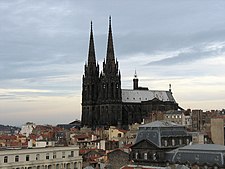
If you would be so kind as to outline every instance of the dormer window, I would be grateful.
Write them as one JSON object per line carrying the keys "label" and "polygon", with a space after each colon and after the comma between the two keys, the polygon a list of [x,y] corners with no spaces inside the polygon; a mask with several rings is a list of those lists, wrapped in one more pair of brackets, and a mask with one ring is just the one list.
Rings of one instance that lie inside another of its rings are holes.
{"label": "dormer window", "polygon": [[175,146],[175,141],[176,140],[172,139],[172,146]]}
{"label": "dormer window", "polygon": [[167,140],[164,140],[164,145],[167,146],[168,146],[168,144]]}
{"label": "dormer window", "polygon": [[149,159],[147,157],[147,153],[144,153],[144,160],[145,160]]}

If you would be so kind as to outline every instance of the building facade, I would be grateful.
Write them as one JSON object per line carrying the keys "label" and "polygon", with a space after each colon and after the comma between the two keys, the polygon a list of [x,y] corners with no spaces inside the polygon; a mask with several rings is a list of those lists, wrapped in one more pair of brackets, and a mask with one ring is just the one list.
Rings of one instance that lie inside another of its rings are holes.
{"label": "building facade", "polygon": [[224,126],[225,122],[224,124],[224,118],[212,118],[211,121],[211,137],[212,141],[214,144],[225,145],[224,142],[225,144],[225,139]]}
{"label": "building facade", "polygon": [[188,145],[174,150],[166,153],[165,160],[169,162],[167,163],[179,165],[185,165],[190,168],[196,168],[208,169],[206,168],[215,169],[219,169],[217,168],[224,169],[225,167],[225,162],[224,164],[225,158],[225,146],[214,144],[194,144],[192,145]]}
{"label": "building facade", "polygon": [[82,167],[82,158],[79,154],[79,148],[76,146],[70,146],[68,147],[54,147],[42,148],[24,149],[20,149],[0,150],[0,169],[4,169],[8,168],[15,169],[62,169],[60,168],[69,169],[81,169]]}
{"label": "building facade", "polygon": [[109,22],[108,41],[107,46],[106,59],[104,59],[102,72],[100,71],[99,66],[96,60],[92,25],[91,23],[90,39],[89,43],[88,60],[84,67],[84,74],[82,80],[82,117],[81,126],[85,126],[93,128],[102,127],[117,126],[121,128],[127,128],[129,124],[137,123],[141,123],[144,117],[148,116],[153,111],[159,111],[176,110],[178,109],[178,105],[173,97],[171,90],[165,91],[153,90],[149,90],[145,87],[138,87],[138,80],[136,72],[135,73],[133,81],[133,89],[121,89],[121,76],[118,62],[115,56],[114,49],[112,30],[111,21],[110,17]]}
{"label": "building facade", "polygon": [[131,148],[131,159],[134,163],[135,164],[145,165],[160,166],[166,166],[165,156],[167,152],[177,148],[180,147],[187,145],[191,142],[191,135],[188,134],[184,126],[174,123],[167,121],[157,121],[150,123],[140,126],[139,129],[136,139],[135,143]]}

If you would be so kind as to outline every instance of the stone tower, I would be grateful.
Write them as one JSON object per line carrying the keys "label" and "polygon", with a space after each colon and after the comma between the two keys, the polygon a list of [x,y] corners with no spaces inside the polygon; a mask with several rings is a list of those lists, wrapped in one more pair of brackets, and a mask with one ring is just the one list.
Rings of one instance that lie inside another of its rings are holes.
{"label": "stone tower", "polygon": [[103,69],[99,76],[99,66],[96,62],[92,24],[91,25],[90,37],[88,57],[88,63],[86,63],[84,67],[84,71],[82,89],[82,126],[85,126],[93,128],[100,127],[108,127],[111,125],[116,126],[120,126],[122,119],[122,106],[121,83],[121,77],[120,72],[118,68],[118,62],[115,58],[113,42],[112,30],[111,21],[111,16],[109,20],[108,42],[107,47],[106,58],[103,63]]}
{"label": "stone tower", "polygon": [[122,118],[122,106],[121,85],[121,77],[120,72],[118,68],[118,62],[115,58],[113,42],[112,30],[111,21],[111,16],[109,19],[109,25],[108,38],[107,49],[106,58],[103,63],[103,70],[100,75],[100,89],[99,94],[100,94],[99,98],[100,110],[100,123],[106,126],[114,125],[115,126],[120,125]]}
{"label": "stone tower", "polygon": [[91,27],[89,44],[88,61],[89,62],[85,64],[84,69],[83,81],[82,90],[82,125],[92,126],[95,122],[96,124],[96,118],[97,114],[100,114],[97,111],[98,100],[98,96],[99,90],[98,92],[99,84],[99,66],[96,62],[95,52],[94,43],[93,31],[92,26],[92,21],[91,23]]}

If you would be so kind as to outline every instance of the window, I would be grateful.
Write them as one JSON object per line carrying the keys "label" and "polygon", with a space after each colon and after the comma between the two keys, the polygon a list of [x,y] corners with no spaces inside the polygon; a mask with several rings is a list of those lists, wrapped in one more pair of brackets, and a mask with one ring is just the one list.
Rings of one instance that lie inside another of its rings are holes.
{"label": "window", "polygon": [[168,146],[168,144],[167,140],[164,140],[164,145],[167,146]]}
{"label": "window", "polygon": [[157,160],[157,154],[155,152],[153,155],[153,160]]}
{"label": "window", "polygon": [[5,156],[4,159],[4,163],[7,163],[8,161],[8,156]]}
{"label": "window", "polygon": [[63,150],[62,154],[62,158],[65,158],[65,152]]}
{"label": "window", "polygon": [[121,133],[118,133],[118,137],[121,137]]}
{"label": "window", "polygon": [[138,152],[136,152],[135,155],[135,159],[138,159]]}
{"label": "window", "polygon": [[40,160],[40,154],[37,154],[36,156],[36,160]]}
{"label": "window", "polygon": [[74,157],[74,151],[71,151],[71,157]]}
{"label": "window", "polygon": [[179,139],[179,144],[182,145],[182,139]]}
{"label": "window", "polygon": [[215,157],[215,161],[219,161],[219,159],[220,159],[218,155]]}
{"label": "window", "polygon": [[179,161],[181,159],[181,155],[182,154],[178,153],[177,158]]}
{"label": "window", "polygon": [[57,158],[56,157],[56,152],[53,152],[53,159]]}
{"label": "window", "polygon": [[29,161],[29,155],[26,155],[26,161]]}
{"label": "window", "polygon": [[144,153],[144,159],[147,160],[148,158],[147,157],[147,153]]}
{"label": "window", "polygon": [[175,146],[175,141],[176,140],[172,139],[172,146]]}
{"label": "window", "polygon": [[46,153],[46,159],[49,159],[49,153]]}
{"label": "window", "polygon": [[189,139],[186,139],[187,144],[191,143],[190,142]]}
{"label": "window", "polygon": [[199,159],[199,155],[196,155],[195,158],[196,161],[200,160]]}
{"label": "window", "polygon": [[19,162],[19,156],[17,154],[15,157],[15,162]]}

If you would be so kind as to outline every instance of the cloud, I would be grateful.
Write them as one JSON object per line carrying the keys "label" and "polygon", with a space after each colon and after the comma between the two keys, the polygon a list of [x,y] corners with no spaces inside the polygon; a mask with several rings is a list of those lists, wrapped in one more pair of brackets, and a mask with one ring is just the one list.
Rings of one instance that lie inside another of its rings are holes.
{"label": "cloud", "polygon": [[190,46],[189,50],[181,50],[176,52],[175,51],[173,56],[164,56],[166,57],[160,60],[150,62],[148,65],[167,65],[180,64],[184,64],[193,62],[198,60],[210,58],[215,57],[218,55],[224,54],[222,53],[225,52],[225,42],[212,42],[208,44],[204,44],[206,43],[197,46],[191,47]]}
{"label": "cloud", "polygon": [[[215,86],[215,94],[213,98],[218,101],[218,107],[220,107],[223,99],[219,95],[216,99],[219,89],[223,95],[224,82],[218,80],[224,78],[225,54],[224,56],[225,22],[224,1],[217,0],[213,3],[209,0],[202,2],[194,0],[185,1],[173,0],[169,2],[161,0],[156,1],[150,0],[145,0],[141,3],[137,1],[123,1],[118,0],[112,1],[91,1],[55,0],[17,0],[13,1],[0,1],[0,72],[0,88],[1,92],[0,114],[4,115],[3,121],[11,123],[13,117],[18,116],[17,124],[34,117],[40,122],[46,112],[51,115],[45,118],[53,123],[58,120],[51,117],[55,113],[57,117],[62,117],[63,107],[70,119],[75,116],[72,112],[80,113],[81,81],[84,63],[87,59],[87,55],[90,26],[90,21],[93,21],[95,45],[97,59],[101,64],[106,54],[108,23],[108,16],[112,14],[112,22],[115,53],[119,63],[122,76],[122,88],[131,88],[134,71],[136,68],[141,86],[148,86],[153,89],[167,89],[169,83],[178,88],[174,94],[178,101],[185,103],[194,103],[182,92],[187,90],[181,87],[186,83],[190,86],[187,93],[192,93],[199,105],[205,105],[199,100],[204,99],[195,92],[191,92],[195,85],[202,85],[202,92],[213,91],[213,87],[209,87],[206,81],[212,79],[210,86]],[[61,106],[60,111],[56,107],[64,103],[68,106]],[[205,98],[212,99],[209,95],[201,94]],[[220,77],[212,80],[213,76]],[[186,100],[178,93],[182,93]]]}

